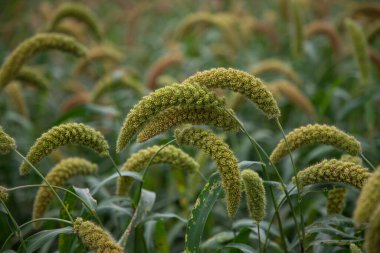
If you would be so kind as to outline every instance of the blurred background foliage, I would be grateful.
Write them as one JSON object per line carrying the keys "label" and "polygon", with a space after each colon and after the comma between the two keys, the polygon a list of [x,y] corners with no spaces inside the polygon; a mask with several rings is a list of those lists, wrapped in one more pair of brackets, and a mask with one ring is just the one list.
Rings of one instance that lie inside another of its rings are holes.
{"label": "blurred background foliage", "polygon": [[[161,135],[143,144],[132,143],[120,156],[115,154],[115,142],[125,116],[142,96],[130,89],[109,90],[98,102],[91,101],[91,93],[98,81],[106,75],[118,75],[116,71],[122,70],[147,94],[153,89],[182,80],[198,71],[218,67],[231,67],[251,72],[265,60],[276,59],[296,73],[296,79],[275,71],[257,74],[268,85],[284,79],[294,86],[312,106],[311,114],[297,96],[279,91],[275,94],[282,112],[281,122],[286,132],[309,123],[323,123],[334,125],[359,139],[368,158],[375,165],[379,164],[380,128],[380,87],[380,36],[369,41],[370,75],[368,84],[363,85],[353,49],[352,41],[344,25],[345,18],[350,18],[358,23],[366,36],[380,20],[380,6],[377,1],[277,0],[264,1],[222,0],[203,1],[183,0],[149,0],[135,1],[125,0],[105,1],[97,0],[81,1],[94,13],[103,33],[101,43],[95,40],[84,25],[74,20],[67,21],[61,29],[71,33],[90,50],[102,46],[112,50],[111,56],[95,58],[88,62],[54,51],[39,54],[28,62],[48,80],[49,87],[46,93],[22,84],[22,102],[13,96],[14,92],[5,90],[0,92],[0,123],[17,142],[19,149],[24,155],[39,136],[53,126],[65,122],[83,122],[101,131],[109,141],[114,159],[119,166],[133,153],[142,148],[157,144],[163,144],[172,139],[172,132]],[[4,59],[19,43],[37,33],[44,31],[56,8],[66,1],[0,0],[0,59]],[[144,187],[157,194],[152,210],[144,216],[151,216],[158,213],[175,214],[186,220],[204,183],[197,175],[188,177],[180,171],[171,171],[167,166],[155,166],[160,168],[150,170]],[[227,220],[223,202],[218,202],[208,219],[205,228],[202,247],[205,252],[213,252],[232,242],[242,242],[257,249],[257,234],[244,232],[250,222],[245,208],[241,208],[233,222]],[[154,238],[154,242],[162,240],[167,247],[159,251],[156,245],[143,246],[157,252],[180,252],[184,246],[185,223],[177,219],[145,219],[136,226],[136,232],[126,252],[142,252],[139,243],[143,237],[147,245],[152,237],[161,235],[166,238]],[[282,137],[274,122],[267,120],[251,103],[228,92],[216,91],[225,97],[250,133],[269,154]],[[344,232],[335,234],[311,229],[307,241],[313,252],[348,252],[347,243],[335,243],[340,240],[354,240],[359,232],[343,217],[351,217],[358,191],[350,188],[346,207],[336,223],[326,220],[322,223]],[[93,196],[98,202],[97,211],[107,229],[118,239],[129,222],[134,209],[129,198],[114,197],[115,184],[110,183]],[[100,181],[113,173],[112,164],[86,149],[71,146],[59,149],[38,165],[45,175],[62,157],[81,156],[99,164],[99,175],[72,180],[73,185],[93,189]],[[40,180],[35,174],[20,178],[17,170],[21,161],[13,153],[0,158],[0,184],[9,187],[28,184],[38,184]],[[14,191],[7,204],[20,224],[30,220],[33,201],[37,189]],[[304,200],[304,214],[307,225],[312,226],[319,219],[326,219],[326,192],[321,188],[310,193]],[[326,158],[340,157],[341,153],[325,146],[304,148],[294,153],[296,166],[300,169]],[[240,161],[258,161],[248,138],[241,133],[225,133],[223,135]],[[336,40],[331,44],[327,36],[307,36],[307,31],[316,22],[321,22],[331,28]],[[203,175],[210,176],[215,170],[215,164],[194,149],[183,148],[201,162]],[[288,239],[293,240],[295,233],[288,206],[284,205],[281,210]],[[287,157],[279,167],[285,182],[290,182],[293,174],[290,161]],[[0,217],[0,243],[10,234],[5,215]],[[52,205],[47,216],[59,216],[59,205]],[[271,240],[274,245],[279,243],[278,231],[274,225]],[[373,13],[369,11],[355,12],[358,8],[369,5],[378,10]],[[184,25],[192,19],[200,19],[198,23],[181,31]],[[300,23],[294,22],[296,9],[299,10]],[[268,201],[268,218],[273,214],[273,208]],[[15,237],[9,246],[17,249],[18,243]],[[43,247],[40,252],[52,252],[48,245]],[[26,228],[25,237],[35,232]],[[225,248],[223,252],[236,252],[236,249]],[[273,247],[267,252],[282,252]],[[56,227],[48,222],[44,228]],[[325,240],[326,243],[316,244],[316,240]],[[258,166],[253,168],[261,173]],[[271,177],[275,180],[274,171]]]}

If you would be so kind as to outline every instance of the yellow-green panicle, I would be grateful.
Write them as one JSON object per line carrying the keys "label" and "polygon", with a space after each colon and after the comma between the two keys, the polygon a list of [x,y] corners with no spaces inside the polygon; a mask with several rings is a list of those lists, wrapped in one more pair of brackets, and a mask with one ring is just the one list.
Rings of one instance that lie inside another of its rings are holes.
{"label": "yellow-green panicle", "polygon": [[[154,146],[141,150],[134,154],[126,161],[122,167],[121,171],[130,171],[139,172],[145,169],[148,164],[153,156],[155,155],[150,164],[151,165],[165,163],[172,165],[176,169],[180,168],[185,170],[191,173],[199,169],[198,163],[186,153],[172,145],[168,145],[162,149],[160,146]],[[116,195],[123,195],[127,193],[128,189],[131,184],[133,180],[129,177],[119,177],[117,182],[117,186]]]}
{"label": "yellow-green panicle", "polygon": [[[286,139],[289,145],[289,150],[293,151],[301,147],[316,144],[323,144],[330,145],[347,153],[351,155],[356,156],[361,153],[361,146],[360,142],[353,137],[345,133],[337,128],[333,126],[324,125],[316,124],[309,124],[309,125],[298,128],[295,129],[286,135]],[[279,162],[282,158],[288,154],[288,148],[286,144],[285,139],[282,139],[273,151],[270,156],[270,160],[274,163]]]}
{"label": "yellow-green panicle", "polygon": [[261,178],[255,171],[249,170],[244,170],[241,174],[244,186],[247,202],[248,209],[250,214],[251,218],[258,222],[262,221],[265,217],[266,200],[265,193],[265,189]]}
{"label": "yellow-green panicle", "polygon": [[[102,156],[105,156],[109,154],[109,146],[103,135],[98,131],[84,124],[80,123],[66,123],[52,128],[43,134],[36,141],[27,154],[26,158],[32,165],[36,165],[41,159],[49,154],[54,150],[59,147],[68,144],[77,144],[85,146],[94,150]],[[20,170],[20,174],[24,175],[28,174],[30,169],[28,163],[24,161],[21,165]]]}
{"label": "yellow-green panicle", "polygon": [[124,252],[123,248],[114,241],[110,234],[109,234],[97,225],[90,221],[86,221],[81,218],[77,218],[74,223],[74,231],[78,236],[81,240],[84,246],[85,246],[91,250],[95,253],[120,253]]}
{"label": "yellow-green panicle", "polygon": [[177,142],[181,145],[192,145],[202,150],[211,156],[213,160],[216,164],[222,180],[222,184],[226,195],[227,209],[228,215],[232,218],[235,214],[239,205],[241,193],[241,181],[240,172],[238,166],[238,161],[233,152],[225,142],[210,131],[204,130],[199,128],[187,127],[176,129],[175,134]]}

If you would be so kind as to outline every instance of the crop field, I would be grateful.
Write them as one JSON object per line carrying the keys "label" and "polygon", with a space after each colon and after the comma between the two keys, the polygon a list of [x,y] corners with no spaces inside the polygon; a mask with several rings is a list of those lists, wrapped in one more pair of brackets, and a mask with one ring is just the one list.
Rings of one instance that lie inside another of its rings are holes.
{"label": "crop field", "polygon": [[0,0],[0,252],[123,253],[380,253],[380,2],[351,0],[208,0],[81,0],[72,2],[60,0]]}

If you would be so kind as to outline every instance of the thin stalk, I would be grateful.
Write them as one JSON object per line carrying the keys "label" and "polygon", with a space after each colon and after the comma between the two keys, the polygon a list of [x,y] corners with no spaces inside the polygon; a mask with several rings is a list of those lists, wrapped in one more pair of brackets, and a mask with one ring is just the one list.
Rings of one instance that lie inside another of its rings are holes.
{"label": "thin stalk", "polygon": [[205,183],[207,183],[207,179],[199,169],[196,169],[196,173],[202,178]]}
{"label": "thin stalk", "polygon": [[[72,222],[65,220],[57,218],[40,218],[32,220],[31,220],[19,226],[19,229],[21,229],[26,226],[32,223],[36,222],[49,220],[52,221],[56,221],[60,222],[65,223],[72,226],[73,224]],[[11,233],[4,242],[1,248],[0,247],[0,252],[3,252],[4,248],[9,240],[13,237],[14,233],[15,232],[11,232]]]}
{"label": "thin stalk", "polygon": [[121,173],[112,157],[110,156],[112,155],[108,154],[108,157],[111,161],[115,169],[119,175],[119,177],[122,177]]}
{"label": "thin stalk", "polygon": [[291,152],[290,147],[287,140],[285,133],[277,117],[276,119],[276,123],[282,134],[285,141],[292,165],[296,183],[297,191],[297,197],[299,206],[301,229],[302,233],[302,237],[300,239],[301,252],[304,252],[304,245],[305,231],[304,224],[303,211],[302,196],[301,196],[299,183],[298,176],[298,171],[295,165]]}
{"label": "thin stalk", "polygon": [[260,227],[260,224],[261,223],[257,222],[257,227],[258,239],[258,243],[259,253],[263,252],[262,251],[261,242]]}
{"label": "thin stalk", "polygon": [[[52,185],[52,187],[57,189],[62,190],[72,195],[81,201],[82,203],[89,211],[99,223],[100,225],[101,223],[101,221],[98,215],[92,209],[80,196],[73,192],[63,187],[57,186]],[[9,191],[12,191],[27,188],[45,187],[49,187],[48,185],[38,184],[40,185],[37,184],[33,185],[24,185],[11,188],[6,189]]]}
{"label": "thin stalk", "polygon": [[1,203],[5,209],[8,214],[9,217],[11,221],[12,222],[18,236],[21,242],[21,244],[25,251],[26,251],[26,247],[24,242],[20,228],[17,223],[12,214],[2,199],[0,199]]}
{"label": "thin stalk", "polygon": [[[267,246],[269,239],[269,234],[267,234],[264,244],[264,249],[263,249],[265,253],[265,249],[267,248]],[[275,216],[275,212],[272,216],[271,220],[269,224],[268,228],[270,231],[270,229],[273,224]],[[281,200],[279,204],[279,208],[280,207],[285,203],[285,201],[287,198],[285,195]],[[294,186],[294,187],[290,189],[289,193],[291,193],[295,188],[296,190],[296,186]]]}
{"label": "thin stalk", "polygon": [[377,170],[376,169],[374,165],[365,157],[363,153],[360,154],[360,155],[363,160],[370,166],[373,171]]}
{"label": "thin stalk", "polygon": [[24,157],[17,149],[14,149],[14,150],[24,161],[28,163],[28,165],[32,167],[33,169],[42,179],[49,187],[52,191],[55,196],[58,200],[63,208],[67,214],[71,222],[75,222],[74,221],[70,213],[65,205],[62,200],[52,186],[46,179],[33,164],[29,162],[29,160]]}

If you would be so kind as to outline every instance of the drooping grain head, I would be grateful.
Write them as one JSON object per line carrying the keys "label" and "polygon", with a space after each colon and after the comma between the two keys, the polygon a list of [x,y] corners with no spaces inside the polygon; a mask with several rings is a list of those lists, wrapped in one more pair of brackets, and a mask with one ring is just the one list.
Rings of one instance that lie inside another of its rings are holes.
{"label": "drooping grain head", "polygon": [[42,91],[46,91],[48,88],[48,80],[42,76],[42,74],[36,70],[32,68],[28,67],[24,66],[26,67],[22,67],[16,76],[15,79],[19,81],[24,82],[28,84],[33,86]]}
{"label": "drooping grain head", "polygon": [[178,53],[176,52],[166,55],[165,55],[157,60],[151,67],[148,74],[146,83],[146,87],[151,90],[153,90],[157,89],[158,85],[157,78],[165,72],[165,70],[174,65],[176,65],[181,64],[183,60],[183,56],[182,53]]}
{"label": "drooping grain head", "polygon": [[[179,106],[169,108],[161,112],[150,121],[145,126],[138,135],[136,140],[139,142],[144,142],[157,135],[184,124],[201,125],[208,125],[220,128],[226,131],[236,131],[239,129],[239,125],[235,119],[221,107],[203,108],[194,108],[184,107]],[[233,110],[229,111],[233,114]]]}
{"label": "drooping grain head", "polygon": [[278,118],[281,114],[275,99],[271,93],[262,82],[261,80],[251,75],[246,72],[231,68],[217,68],[199,72],[183,81],[183,84],[192,84],[196,83],[211,88],[217,88],[228,89],[242,94],[255,103],[258,108],[269,118]]}
{"label": "drooping grain head", "polygon": [[[324,125],[316,124],[309,124],[309,125],[298,128],[295,129],[286,135],[287,142],[288,142],[290,151],[293,151],[299,148],[310,145],[319,144],[323,144],[330,145],[351,155],[356,156],[361,153],[361,146],[360,142],[353,137],[345,133],[337,128],[333,126]],[[283,138],[272,152],[270,156],[270,160],[275,163],[279,162],[284,156],[288,154],[288,149],[286,143]]]}
{"label": "drooping grain head", "polygon": [[327,37],[328,38],[333,52],[337,60],[338,59],[339,59],[341,55],[342,47],[341,43],[340,36],[333,26],[328,22],[324,21],[319,21],[319,20],[311,23],[306,26],[305,25],[304,32],[305,38],[310,39],[318,35],[322,35]]}
{"label": "drooping grain head", "polygon": [[20,115],[25,118],[29,118],[29,113],[28,108],[26,103],[20,83],[19,83],[15,81],[11,81],[4,89],[6,96],[7,94],[7,98],[16,112]]}
{"label": "drooping grain head", "polygon": [[181,145],[190,145],[198,148],[210,155],[213,160],[216,164],[218,170],[221,176],[222,181],[222,185],[226,195],[227,209],[228,215],[233,218],[238,208],[240,200],[241,190],[240,191],[241,181],[240,172],[238,166],[238,160],[225,142],[210,131],[205,130],[198,128],[188,127],[184,127],[175,130],[175,135],[177,142]]}
{"label": "drooping grain head", "polygon": [[350,249],[351,253],[362,253],[362,250],[355,244],[351,243],[350,245]]}
{"label": "drooping grain head", "polygon": [[27,60],[37,53],[40,52],[52,49],[56,49],[65,52],[70,53],[76,56],[81,57],[85,56],[87,51],[85,47],[71,37],[59,34],[49,33],[40,33],[26,40],[19,45],[7,58],[3,64],[0,70],[0,88],[2,88],[8,84],[17,74],[20,69]]}
{"label": "drooping grain head", "polygon": [[297,106],[305,112],[312,119],[316,117],[316,111],[314,107],[309,98],[304,95],[301,90],[291,83],[285,80],[280,80],[271,83],[268,85],[268,89],[274,94],[278,94],[282,97],[286,97],[290,102]]}
{"label": "drooping grain head", "polygon": [[252,67],[250,71],[253,75],[258,76],[262,75],[268,72],[275,72],[279,73],[283,75],[288,79],[298,85],[302,82],[301,78],[300,77],[291,67],[291,66],[286,63],[275,58],[272,58],[261,61]]}
{"label": "drooping grain head", "polygon": [[95,253],[106,253],[104,252],[120,253],[124,252],[124,249],[114,241],[110,234],[109,234],[100,227],[94,223],[90,221],[86,221],[81,218],[76,218],[73,227],[75,232],[81,240],[84,246],[85,246],[91,250]]}
{"label": "drooping grain head", "polygon": [[354,21],[350,19],[346,19],[345,24],[348,31],[349,32],[353,47],[353,51],[356,63],[359,70],[361,80],[360,80],[363,85],[367,85],[369,81],[370,75],[370,69],[369,58],[368,47],[366,39],[364,34],[360,26]]}
{"label": "drooping grain head", "polygon": [[371,216],[374,212],[380,200],[380,194],[379,190],[380,184],[380,169],[378,168],[371,176],[367,182],[364,186],[357,200],[356,205],[354,212],[353,218],[356,225],[360,225],[361,223],[368,222]]}
{"label": "drooping grain head", "polygon": [[[153,146],[139,151],[131,156],[123,165],[121,171],[129,171],[140,172],[144,170],[148,165],[150,161],[150,165],[159,164],[170,164],[175,169],[183,169],[191,173],[196,172],[199,168],[198,163],[186,153],[172,145],[169,145],[161,149],[161,146]],[[117,186],[116,195],[123,195],[127,194],[129,188],[133,181],[131,177],[119,177],[117,182]]]}
{"label": "drooping grain head", "polygon": [[108,74],[101,78],[96,84],[91,94],[91,100],[94,102],[98,101],[105,93],[111,90],[118,88],[126,88],[131,89],[141,96],[145,93],[145,90],[134,78],[123,71],[119,70],[117,70],[110,74]]}
{"label": "drooping grain head", "polygon": [[379,234],[380,226],[380,205],[377,203],[378,204],[373,212],[370,217],[369,222],[368,228],[365,233],[364,248],[366,253],[376,253],[380,252],[380,232]]}
{"label": "drooping grain head", "polygon": [[249,170],[247,169],[242,172],[241,175],[243,182],[244,187],[246,196],[248,209],[250,214],[251,218],[257,222],[262,221],[265,217],[266,199],[265,194],[265,190],[262,179],[260,177],[255,171]]}
{"label": "drooping grain head", "polygon": [[65,3],[60,5],[55,13],[53,18],[50,22],[48,26],[48,31],[55,31],[56,29],[63,20],[67,18],[74,18],[79,21],[87,25],[91,32],[94,36],[96,40],[100,41],[102,39],[101,30],[96,19],[97,19],[88,7],[84,5],[77,3]]}
{"label": "drooping grain head", "polygon": [[[26,158],[32,165],[36,165],[40,160],[49,154],[54,150],[59,147],[68,144],[78,144],[92,149],[98,153],[102,156],[105,156],[109,154],[109,146],[103,135],[98,131],[92,128],[81,123],[68,123],[57,126],[52,128],[46,132],[39,138],[36,141],[27,154]],[[30,168],[27,162],[23,161],[20,168],[20,174],[25,175],[29,173]]]}
{"label": "drooping grain head", "polygon": [[[81,175],[87,175],[96,173],[98,169],[97,165],[86,160],[81,158],[68,158],[61,161],[53,167],[51,171],[47,174],[46,179],[49,184],[53,186],[63,186],[70,179],[76,176]],[[32,216],[34,220],[35,219],[42,218],[44,214],[50,203],[54,197],[53,191],[48,187],[46,183],[42,183],[43,186],[39,187],[33,206],[33,212]],[[40,222],[35,222],[33,227],[37,228],[40,226]]]}
{"label": "drooping grain head", "polygon": [[5,202],[7,201],[9,196],[7,188],[6,188],[2,186],[0,186],[0,201],[1,199],[4,203]]}
{"label": "drooping grain head", "polygon": [[0,154],[7,154],[12,151],[12,150],[17,148],[17,146],[15,140],[5,132],[3,128],[0,125]]}
{"label": "drooping grain head", "polygon": [[117,142],[117,152],[121,152],[130,141],[135,133],[136,133],[156,115],[160,112],[174,106],[180,106],[196,108],[207,108],[219,106],[224,106],[224,101],[219,99],[216,94],[213,93],[203,86],[196,84],[190,85],[174,84],[159,89],[142,98],[139,103],[134,106],[127,116],[120,131]]}
{"label": "drooping grain head", "polygon": [[[301,171],[297,173],[298,182],[301,187],[312,184],[323,183],[342,183],[349,184],[359,189],[361,189],[371,175],[371,173],[365,168],[359,165],[353,163],[341,161],[341,160],[332,159],[330,160],[324,160]],[[295,177],[293,177],[293,182],[296,183]]]}
{"label": "drooping grain head", "polygon": [[334,188],[328,192],[327,207],[327,213],[330,214],[341,214],[345,206],[346,195],[347,191],[345,188]]}
{"label": "drooping grain head", "polygon": [[343,154],[340,159],[340,160],[348,162],[351,162],[359,165],[363,165],[363,161],[361,157],[359,156],[354,156],[346,154]]}

